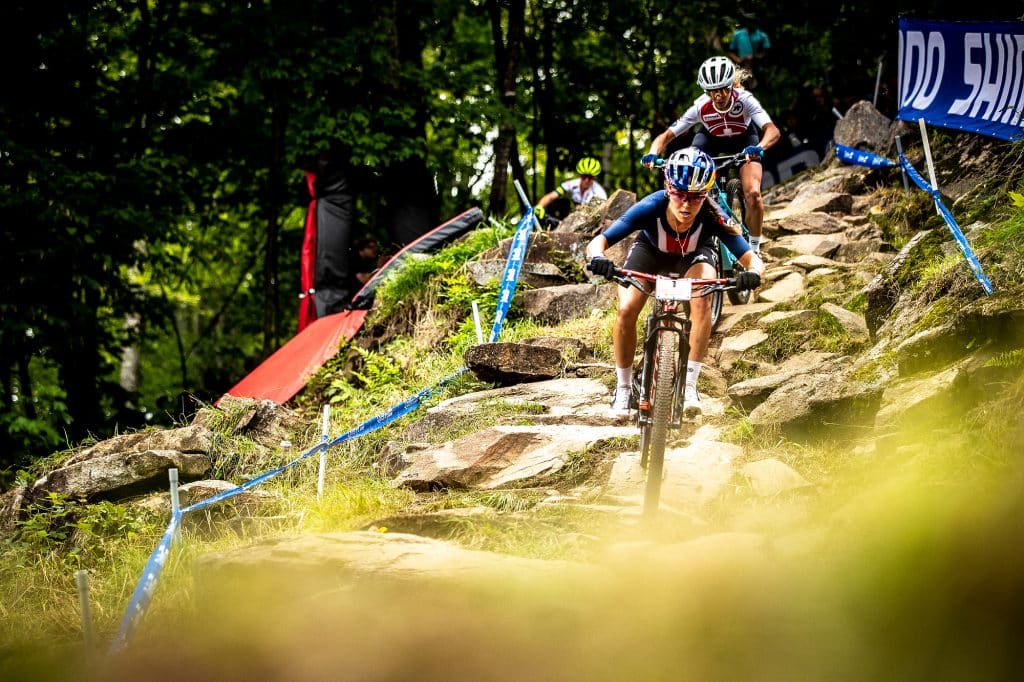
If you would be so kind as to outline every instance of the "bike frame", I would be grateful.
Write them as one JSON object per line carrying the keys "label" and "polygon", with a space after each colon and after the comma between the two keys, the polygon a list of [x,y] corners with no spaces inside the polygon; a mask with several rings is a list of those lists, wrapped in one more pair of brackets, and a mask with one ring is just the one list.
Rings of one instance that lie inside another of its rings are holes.
{"label": "bike frame", "polygon": [[[726,215],[741,226],[744,238],[749,238],[749,231],[743,219],[735,214],[730,204],[727,189],[729,177],[727,173],[718,173],[715,185],[716,191],[714,197],[716,202]],[[717,170],[723,171],[733,167],[737,169],[745,162],[745,155],[740,154],[721,157],[713,157]],[[737,258],[723,245],[719,242],[720,267],[722,274],[731,273],[734,269]],[[740,188],[740,196],[742,202],[742,187]]]}

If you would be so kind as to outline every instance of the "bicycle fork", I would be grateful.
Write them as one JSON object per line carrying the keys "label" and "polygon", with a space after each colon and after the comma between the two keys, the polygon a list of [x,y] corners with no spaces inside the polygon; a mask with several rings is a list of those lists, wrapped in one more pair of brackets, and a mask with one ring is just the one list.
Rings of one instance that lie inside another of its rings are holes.
{"label": "bicycle fork", "polygon": [[643,363],[638,403],[638,423],[641,427],[649,424],[651,419],[654,391],[657,380],[656,372],[658,341],[661,334],[665,333],[676,334],[679,338],[676,371],[674,379],[672,417],[670,425],[674,429],[681,427],[683,410],[682,399],[689,348],[690,320],[676,315],[675,305],[670,310],[667,306],[663,309],[654,311],[647,318],[645,328]]}

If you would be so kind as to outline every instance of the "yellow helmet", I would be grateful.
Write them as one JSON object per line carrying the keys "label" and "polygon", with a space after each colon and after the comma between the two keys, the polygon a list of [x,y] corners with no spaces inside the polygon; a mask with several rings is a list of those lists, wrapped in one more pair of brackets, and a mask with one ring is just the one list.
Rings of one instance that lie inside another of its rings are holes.
{"label": "yellow helmet", "polygon": [[586,175],[595,176],[601,173],[602,168],[600,163],[597,159],[590,157],[584,157],[577,162],[576,172],[581,175]]}

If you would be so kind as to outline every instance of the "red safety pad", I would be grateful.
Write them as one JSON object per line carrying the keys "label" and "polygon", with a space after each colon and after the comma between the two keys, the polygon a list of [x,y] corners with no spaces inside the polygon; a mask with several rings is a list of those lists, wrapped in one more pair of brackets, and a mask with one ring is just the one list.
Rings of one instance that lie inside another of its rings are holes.
{"label": "red safety pad", "polygon": [[287,402],[305,386],[308,380],[324,363],[338,352],[341,342],[353,338],[363,325],[368,310],[346,310],[314,320],[294,337],[270,356],[227,392],[231,396],[252,398],[260,400],[268,399],[280,404]]}

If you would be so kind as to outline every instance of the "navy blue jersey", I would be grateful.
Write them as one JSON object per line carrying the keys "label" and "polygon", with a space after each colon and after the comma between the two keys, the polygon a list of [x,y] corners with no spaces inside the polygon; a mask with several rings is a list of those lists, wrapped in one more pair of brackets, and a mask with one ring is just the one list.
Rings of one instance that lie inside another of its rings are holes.
{"label": "navy blue jersey", "polygon": [[716,237],[738,258],[750,250],[750,246],[739,232],[739,227],[731,223],[710,198],[705,201],[689,230],[679,234],[667,227],[666,211],[670,200],[665,190],[659,190],[643,198],[610,225],[602,234],[610,247],[634,232],[640,231],[640,237],[662,252],[681,255],[693,253]]}

